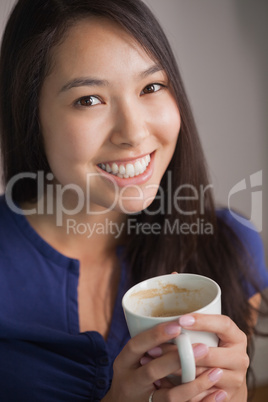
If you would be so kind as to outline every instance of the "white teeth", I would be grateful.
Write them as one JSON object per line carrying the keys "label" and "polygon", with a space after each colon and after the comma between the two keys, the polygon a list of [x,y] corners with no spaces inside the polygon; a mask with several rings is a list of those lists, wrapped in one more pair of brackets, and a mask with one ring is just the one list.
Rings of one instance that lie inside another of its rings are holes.
{"label": "white teeth", "polygon": [[113,163],[112,166],[112,172],[113,174],[117,174],[119,171],[118,165],[115,163]]}
{"label": "white teeth", "polygon": [[119,168],[119,172],[121,175],[125,175],[126,173],[126,168],[122,165],[120,165]]}
{"label": "white teeth", "polygon": [[113,162],[111,166],[109,163],[103,164],[102,162],[99,166],[104,170],[110,173],[119,177],[120,178],[124,178],[126,179],[143,174],[150,162],[151,158],[149,154],[143,158],[135,162],[135,164],[129,163],[125,166],[114,163]]}
{"label": "white teeth", "polygon": [[105,170],[109,173],[113,172],[112,171],[112,169],[109,164],[106,164]]}
{"label": "white teeth", "polygon": [[146,163],[144,159],[143,160],[142,158],[141,163],[143,170],[147,169],[146,168]]}
{"label": "white teeth", "polygon": [[128,175],[130,177],[134,177],[135,175],[135,169],[133,165],[131,164],[127,164],[126,167],[126,175]]}
{"label": "white teeth", "polygon": [[134,166],[135,170],[135,174],[136,176],[142,173],[142,166],[140,161],[137,161]]}

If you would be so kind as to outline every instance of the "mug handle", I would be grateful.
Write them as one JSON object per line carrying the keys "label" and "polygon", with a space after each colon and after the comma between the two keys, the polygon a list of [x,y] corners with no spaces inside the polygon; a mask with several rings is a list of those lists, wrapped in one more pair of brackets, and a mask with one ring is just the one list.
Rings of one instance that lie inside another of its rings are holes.
{"label": "mug handle", "polygon": [[174,340],[177,346],[180,358],[182,374],[181,380],[183,384],[194,380],[196,376],[196,367],[194,355],[192,345],[189,337],[186,333],[182,333]]}

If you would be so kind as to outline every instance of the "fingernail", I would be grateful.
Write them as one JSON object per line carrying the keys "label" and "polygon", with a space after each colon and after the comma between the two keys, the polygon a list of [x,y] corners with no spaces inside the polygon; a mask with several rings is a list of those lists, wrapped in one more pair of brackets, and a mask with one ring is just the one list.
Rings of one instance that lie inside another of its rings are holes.
{"label": "fingernail", "polygon": [[183,327],[187,327],[192,326],[195,322],[195,318],[193,316],[189,315],[185,315],[179,318],[179,324]]}
{"label": "fingernail", "polygon": [[163,353],[161,348],[160,347],[156,347],[152,349],[147,352],[147,354],[151,356],[152,357],[158,357],[162,355],[162,353]]}
{"label": "fingernail", "polygon": [[193,347],[193,352],[195,357],[200,357],[204,356],[208,353],[208,349],[209,350],[207,345],[203,344],[199,344]]}
{"label": "fingernail", "polygon": [[225,400],[227,396],[226,392],[222,391],[218,393],[217,393],[215,397],[215,401],[220,402],[220,401],[224,401]]}
{"label": "fingernail", "polygon": [[208,375],[211,382],[215,382],[219,380],[222,376],[223,372],[222,370],[217,368],[217,369],[212,370]]}
{"label": "fingernail", "polygon": [[152,361],[152,359],[148,357],[143,357],[140,359],[140,363],[142,366],[147,364],[148,363]]}
{"label": "fingernail", "polygon": [[181,331],[181,327],[177,324],[170,324],[165,327],[166,334],[167,333],[169,335],[179,335],[180,331]]}

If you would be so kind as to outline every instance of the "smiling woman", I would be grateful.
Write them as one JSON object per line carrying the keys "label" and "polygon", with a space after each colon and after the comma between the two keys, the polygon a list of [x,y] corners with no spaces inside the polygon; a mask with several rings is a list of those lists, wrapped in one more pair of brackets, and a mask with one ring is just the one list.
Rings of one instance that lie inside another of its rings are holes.
{"label": "smiling woman", "polygon": [[[85,191],[87,180],[90,174],[91,179],[89,207],[92,211],[95,205],[109,208],[115,201],[115,189],[126,186],[123,199],[120,192],[113,210],[135,212],[142,210],[154,199],[161,180],[174,152],[180,128],[180,114],[165,73],[125,30],[112,21],[95,19],[81,21],[70,28],[65,39],[54,51],[53,66],[41,89],[39,112],[45,151],[50,167],[57,181],[62,184],[75,183]],[[138,200],[136,186],[138,184],[140,196]],[[64,201],[68,205],[67,193]]]}
{"label": "smiling woman", "polygon": [[[244,225],[225,209],[216,212],[199,138],[173,53],[159,23],[141,0],[19,0],[10,17],[3,36],[0,64],[0,98],[1,142],[6,193],[0,200],[0,349],[2,363],[0,367],[0,398],[2,402],[33,401],[62,401],[145,402],[226,400],[245,402],[247,398],[246,374],[248,366],[248,352],[261,292],[268,284],[261,240],[254,229]],[[120,303],[124,292],[135,283],[152,276],[174,271],[203,274],[218,282],[222,290],[223,315],[219,317],[194,315],[146,331],[130,339]],[[180,374],[180,359],[169,341],[180,333],[182,326],[191,326],[192,330],[214,332],[220,338],[219,347],[209,349],[204,345],[193,345],[198,376],[192,383],[174,386],[168,379],[171,374]]]}

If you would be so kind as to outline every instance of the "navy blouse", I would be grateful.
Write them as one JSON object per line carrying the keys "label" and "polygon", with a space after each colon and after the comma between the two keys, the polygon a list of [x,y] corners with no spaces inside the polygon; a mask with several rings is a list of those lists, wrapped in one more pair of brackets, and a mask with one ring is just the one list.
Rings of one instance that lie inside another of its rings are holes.
{"label": "navy blouse", "polygon": [[[0,199],[0,371],[0,402],[65,402],[100,401],[108,391],[113,376],[112,367],[115,358],[129,339],[129,335],[121,305],[122,296],[127,289],[126,265],[122,262],[120,283],[109,334],[106,342],[99,333],[93,331],[80,333],[79,328],[77,290],[79,274],[79,261],[65,256],[54,249],[39,236],[30,225],[25,217],[10,211],[3,195]],[[262,288],[268,286],[268,277],[265,265],[262,244],[256,232],[243,227],[224,211],[220,211],[222,217],[237,230],[237,225],[245,240],[250,243],[258,269]],[[255,290],[248,288],[249,298]]]}

